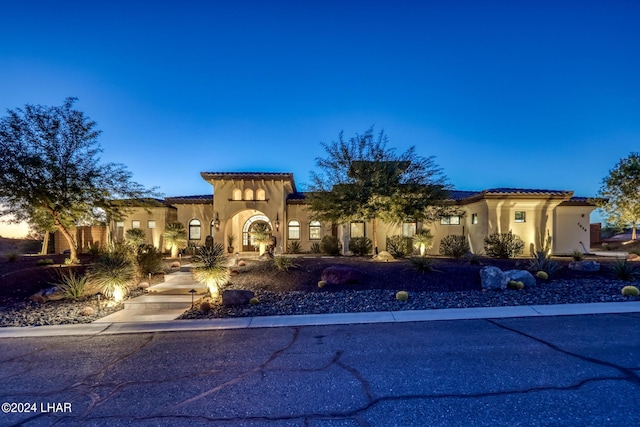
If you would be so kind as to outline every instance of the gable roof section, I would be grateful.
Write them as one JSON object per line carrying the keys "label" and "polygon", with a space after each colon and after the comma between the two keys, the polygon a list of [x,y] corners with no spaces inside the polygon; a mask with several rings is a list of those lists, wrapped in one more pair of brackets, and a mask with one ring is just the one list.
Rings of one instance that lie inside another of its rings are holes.
{"label": "gable roof section", "polygon": [[206,195],[199,195],[183,196],[169,197],[165,198],[165,202],[169,204],[190,204],[213,203],[213,195],[208,194]]}

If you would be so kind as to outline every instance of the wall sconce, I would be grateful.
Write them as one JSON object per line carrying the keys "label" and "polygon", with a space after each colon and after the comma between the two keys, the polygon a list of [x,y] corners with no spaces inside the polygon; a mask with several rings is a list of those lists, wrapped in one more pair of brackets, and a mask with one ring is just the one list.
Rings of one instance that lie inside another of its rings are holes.
{"label": "wall sconce", "polygon": [[219,231],[220,224],[218,212],[216,212],[216,214],[214,222],[214,226],[217,231]]}
{"label": "wall sconce", "polygon": [[275,225],[276,231],[279,231],[280,223],[278,213],[276,213],[276,218]]}

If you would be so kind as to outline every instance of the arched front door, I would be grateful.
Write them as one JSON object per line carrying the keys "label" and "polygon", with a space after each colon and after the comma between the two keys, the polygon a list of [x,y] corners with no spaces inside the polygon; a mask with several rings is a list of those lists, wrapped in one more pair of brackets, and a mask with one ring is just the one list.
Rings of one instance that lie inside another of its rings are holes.
{"label": "arched front door", "polygon": [[267,224],[272,231],[273,229],[269,220],[265,215],[254,215],[246,221],[243,227],[242,234],[242,251],[256,251],[255,247],[253,243],[253,240],[250,234],[253,230],[257,224]]}

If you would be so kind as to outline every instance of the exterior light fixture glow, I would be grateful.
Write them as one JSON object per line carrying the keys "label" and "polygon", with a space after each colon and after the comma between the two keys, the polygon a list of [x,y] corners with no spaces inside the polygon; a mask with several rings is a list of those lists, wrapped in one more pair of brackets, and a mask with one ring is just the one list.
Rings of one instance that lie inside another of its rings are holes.
{"label": "exterior light fixture glow", "polygon": [[280,223],[278,213],[276,213],[276,218],[275,225],[276,231],[279,231]]}
{"label": "exterior light fixture glow", "polygon": [[217,211],[216,214],[214,222],[214,226],[217,231],[219,231],[220,226],[219,215]]}

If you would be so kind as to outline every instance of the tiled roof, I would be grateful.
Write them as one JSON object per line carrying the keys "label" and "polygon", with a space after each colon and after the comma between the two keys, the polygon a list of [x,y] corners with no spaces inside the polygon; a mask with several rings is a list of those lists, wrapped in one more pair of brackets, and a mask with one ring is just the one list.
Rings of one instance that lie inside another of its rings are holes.
{"label": "tiled roof", "polygon": [[233,178],[255,178],[268,177],[272,178],[277,177],[289,178],[293,180],[293,173],[289,172],[201,172],[201,176],[205,177],[212,177],[232,179]]}
{"label": "tiled roof", "polygon": [[536,189],[509,188],[494,188],[482,191],[483,194],[499,194],[522,195],[543,195],[547,196],[552,195],[559,195],[563,196],[572,195],[573,193],[572,191],[560,190]]}
{"label": "tiled roof", "polygon": [[306,197],[306,193],[302,192],[294,192],[296,193],[292,193],[287,196],[287,200],[304,200]]}
{"label": "tiled roof", "polygon": [[481,193],[478,191],[468,191],[454,190],[450,190],[449,193],[449,199],[459,201],[459,200],[463,200],[471,197],[479,195]]}
{"label": "tiled roof", "polygon": [[168,203],[183,203],[187,204],[192,203],[207,203],[212,202],[213,198],[213,194],[208,194],[206,195],[198,195],[184,196],[168,197],[164,200]]}

